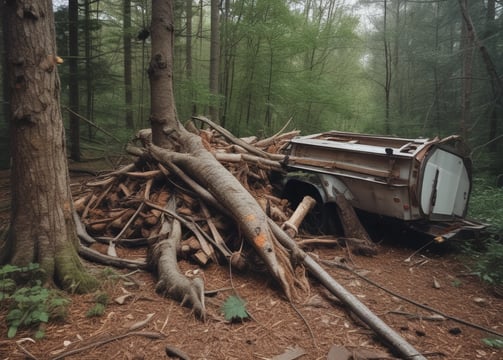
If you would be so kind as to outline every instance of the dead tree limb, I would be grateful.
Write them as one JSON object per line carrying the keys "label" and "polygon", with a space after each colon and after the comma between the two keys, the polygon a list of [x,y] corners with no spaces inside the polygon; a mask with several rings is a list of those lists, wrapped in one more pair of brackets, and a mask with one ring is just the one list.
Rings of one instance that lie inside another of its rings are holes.
{"label": "dead tree limb", "polygon": [[56,356],[51,358],[51,360],[55,360],[62,359],[66,357],[80,353],[89,349],[98,347],[113,341],[119,340],[131,336],[141,336],[156,340],[165,338],[163,334],[155,332],[143,332],[133,331],[129,332],[123,334],[113,335],[107,337],[103,339],[99,339],[87,345],[74,349],[63,352]]}
{"label": "dead tree limb", "polygon": [[272,226],[273,231],[278,235],[278,240],[294,254],[296,254],[297,260],[301,262],[313,276],[319,280],[325,287],[351,310],[390,346],[406,359],[423,360],[427,359],[397,333],[386,324],[376,315],[372,312],[355,296],[349,292],[326,272],[315,260],[302,250],[298,246],[293,239],[289,238],[278,226]]}
{"label": "dead tree limb", "polygon": [[113,266],[119,268],[138,269],[147,270],[147,264],[145,261],[137,260],[122,259],[117,257],[106,255],[99,252],[90,248],[80,245],[78,249],[78,252],[81,257],[90,261],[102,264],[109,266]]}
{"label": "dead tree limb", "polygon": [[305,196],[292,215],[291,215],[290,219],[283,223],[282,227],[290,237],[294,238],[298,233],[298,229],[302,222],[305,217],[309,212],[316,204],[316,200],[309,196]]}
{"label": "dead tree limb", "polygon": [[240,139],[235,137],[234,135],[224,128],[213,122],[209,119],[203,116],[197,116],[192,119],[198,120],[205,123],[210,126],[216,130],[221,134],[228,140],[233,143],[242,147],[252,154],[253,154],[266,159],[270,158],[270,154],[255,147]]}

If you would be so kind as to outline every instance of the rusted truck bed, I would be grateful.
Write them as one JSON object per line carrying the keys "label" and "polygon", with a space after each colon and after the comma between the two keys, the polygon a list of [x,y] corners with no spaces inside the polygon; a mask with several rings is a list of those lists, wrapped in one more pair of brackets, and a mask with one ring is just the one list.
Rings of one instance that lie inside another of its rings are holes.
{"label": "rusted truck bed", "polygon": [[[411,222],[417,222],[416,226],[433,235],[448,237],[456,233],[456,229],[484,227],[480,224],[465,220],[472,183],[471,174],[471,164],[468,148],[459,136],[452,136],[442,139],[437,138],[427,139],[420,138],[414,139],[332,131],[323,133],[293,138],[286,151],[288,155],[285,164],[290,173],[286,181],[301,181],[316,189],[324,203],[333,202],[337,193],[343,194],[355,208],[380,215]],[[299,172],[312,175],[308,177],[298,176]]]}

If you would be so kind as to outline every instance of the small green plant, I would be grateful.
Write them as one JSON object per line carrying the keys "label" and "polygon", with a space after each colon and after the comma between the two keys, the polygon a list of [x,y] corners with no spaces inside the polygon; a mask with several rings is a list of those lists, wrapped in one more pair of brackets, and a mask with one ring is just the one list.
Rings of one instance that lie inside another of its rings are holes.
{"label": "small green plant", "polygon": [[69,300],[64,298],[55,290],[48,289],[42,286],[41,273],[38,264],[30,264],[25,267],[19,267],[12,265],[6,265],[0,268],[0,303],[8,308],[8,313],[6,317],[8,328],[7,338],[13,338],[20,327],[25,327],[38,326],[38,330],[35,334],[36,339],[44,337],[44,330],[40,325],[46,323],[51,319],[53,320],[65,317]]}
{"label": "small green plant", "polygon": [[482,341],[485,344],[491,347],[495,348],[499,348],[499,349],[503,348],[503,339],[501,338],[483,338]]}
{"label": "small green plant", "polygon": [[95,304],[86,312],[86,317],[98,317],[103,315],[109,302],[109,296],[108,294],[103,292],[98,292],[100,293],[97,293],[94,300],[95,300]]}
{"label": "small green plant", "polygon": [[451,284],[453,285],[451,286],[458,288],[462,286],[462,282],[458,279],[454,279]]}
{"label": "small green plant", "polygon": [[246,309],[246,305],[244,301],[240,297],[234,296],[229,296],[222,306],[222,311],[226,320],[231,321],[243,320],[250,317]]}
{"label": "small green plant", "polygon": [[105,312],[106,308],[106,306],[100,303],[95,303],[86,313],[86,317],[90,318],[91,317],[98,317],[102,316]]}

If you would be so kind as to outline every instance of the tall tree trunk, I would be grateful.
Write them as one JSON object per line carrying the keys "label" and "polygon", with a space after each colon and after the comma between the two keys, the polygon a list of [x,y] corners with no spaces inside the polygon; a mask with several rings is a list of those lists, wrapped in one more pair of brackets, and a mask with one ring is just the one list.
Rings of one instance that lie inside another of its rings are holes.
{"label": "tall tree trunk", "polygon": [[69,0],[68,4],[69,28],[69,107],[71,111],[69,114],[70,120],[70,155],[73,160],[80,161],[80,121],[78,116],[79,110],[79,72],[78,68],[79,56],[78,29],[78,0]]}
{"label": "tall tree trunk", "polygon": [[437,133],[440,133],[440,86],[438,66],[439,46],[439,31],[440,21],[439,17],[440,11],[440,4],[436,3],[435,8],[435,57],[433,66],[434,82],[434,89],[433,108],[434,118],[433,120],[435,129]]}
{"label": "tall tree trunk", "polygon": [[7,241],[1,251],[0,261],[22,266],[31,262],[39,263],[49,283],[54,282],[62,287],[78,291],[90,290],[96,285],[96,281],[85,273],[77,254],[78,241],[73,218],[73,206],[69,184],[63,123],[59,105],[60,84],[57,69],[54,22],[51,0],[17,0],[7,2],[6,9],[9,32],[7,37],[9,86],[11,95],[10,102],[12,153],[13,163],[11,173],[12,194],[10,232]]}
{"label": "tall tree trunk", "polygon": [[179,127],[175,106],[173,88],[173,55],[172,50],[174,46],[174,22],[173,5],[172,1],[168,1],[152,0],[152,14],[154,14],[151,25],[151,39],[152,43],[151,52],[151,59],[148,70],[150,80],[151,96],[151,112],[150,117],[152,132],[152,140],[155,145],[165,148],[172,148],[172,143],[169,137],[171,133],[178,131]]}
{"label": "tall tree trunk", "polygon": [[[95,72],[92,63],[92,54],[91,11],[92,13],[91,3],[98,2],[97,0],[84,0],[84,19],[85,17],[84,25],[84,47],[85,69],[86,95],[86,118],[93,123],[94,113],[94,82]],[[88,138],[92,140],[95,128],[90,124],[88,124]]]}
{"label": "tall tree trunk", "polygon": [[[231,173],[227,171],[203,145],[200,137],[189,132],[177,120],[172,85],[173,60],[172,55],[174,41],[173,12],[173,1],[162,1],[152,0],[152,13],[156,14],[151,23],[152,51],[152,58],[149,68],[152,93],[151,101],[152,143],[147,140],[147,136],[142,136],[151,155],[156,159],[165,163],[175,163],[196,180],[200,185],[211,193],[239,224],[242,232],[246,238],[257,251],[274,277],[280,284],[289,299],[294,295],[294,282],[295,276],[285,249],[276,242],[267,221],[267,217],[255,199]],[[163,278],[162,269],[166,269],[166,275],[171,272],[165,267],[160,266],[160,278]],[[191,293],[194,286],[189,284],[184,288]],[[161,285],[166,286],[166,290],[169,294],[169,287],[164,279]]]}
{"label": "tall tree trunk", "polygon": [[[232,79],[233,74],[234,60],[232,44],[231,42],[232,36],[229,29],[229,26],[231,22],[230,15],[230,0],[225,0],[223,14],[224,17],[222,22],[223,26],[223,34],[222,38],[223,40],[222,51],[224,59],[223,60],[224,64],[223,66],[222,83],[223,102],[222,106],[221,123],[222,127],[226,128],[226,122],[228,114],[228,110],[231,99]],[[236,26],[240,20],[240,13],[236,21]]]}
{"label": "tall tree trunk", "polygon": [[390,43],[388,38],[387,29],[387,0],[384,0],[384,16],[383,41],[384,47],[385,69],[385,80],[384,84],[385,98],[385,130],[386,134],[391,134],[390,115],[390,98],[391,90],[392,68],[392,56]]}
{"label": "tall tree trunk", "polygon": [[186,53],[186,75],[189,82],[190,90],[190,101],[191,115],[193,116],[197,115],[197,108],[196,103],[194,97],[194,88],[192,74],[193,67],[192,50],[192,24],[193,10],[192,12],[193,0],[186,0],[186,43],[185,47]]}
{"label": "tall tree trunk", "polygon": [[131,0],[123,0],[123,34],[124,56],[124,71],[125,103],[126,110],[125,115],[125,121],[127,128],[132,129],[134,128],[133,113],[133,103],[132,80],[132,58],[131,39],[132,35],[131,18]]}
{"label": "tall tree trunk", "polygon": [[[4,117],[5,125],[8,126],[9,122],[9,88],[7,78],[8,78],[7,67],[7,55],[6,48],[4,40],[5,40],[7,35],[8,29],[6,21],[5,3],[2,1],[0,4],[0,20],[2,24],[2,35],[3,35],[0,39],[0,52],[2,67],[2,92],[3,98],[1,99],[3,104],[3,109],[2,109]],[[0,168],[8,168],[10,165],[10,156],[9,143],[9,138],[7,135],[4,137],[6,144],[3,144],[6,151],[1,155],[0,160]]]}
{"label": "tall tree trunk", "polygon": [[210,57],[209,89],[212,96],[210,103],[210,116],[213,121],[219,123],[219,118],[220,103],[219,94],[219,75],[220,53],[219,8],[220,0],[211,0],[211,34]]}
{"label": "tall tree trunk", "polygon": [[[467,5],[467,0],[458,0],[463,18],[464,24],[471,39],[472,46],[476,45],[480,52],[490,78],[492,90],[494,98],[494,106],[498,108],[503,108],[503,82],[500,77],[489,53],[485,45],[480,40],[478,37],[469,13]],[[497,125],[496,120],[491,120],[490,131],[494,131],[494,137],[490,140],[496,140],[496,135]],[[495,142],[491,141],[492,146],[496,146]]]}
{"label": "tall tree trunk", "polygon": [[265,124],[270,130],[272,123],[272,106],[271,102],[272,98],[273,64],[274,56],[272,45],[272,42],[269,45],[269,70],[267,82],[266,106],[265,117]]}
{"label": "tall tree trunk", "polygon": [[[471,122],[471,99],[472,95],[473,49],[474,41],[473,28],[464,21],[462,21],[461,42],[462,70],[462,86],[461,103],[460,126],[460,133],[466,140],[468,136],[468,132]],[[468,0],[461,0],[461,7],[467,9]]]}
{"label": "tall tree trunk", "polygon": [[[493,152],[497,152],[497,142],[495,140],[498,133],[498,113],[503,113],[503,103],[502,99],[503,93],[503,89],[499,88],[494,76],[491,76],[491,85],[493,98],[490,106],[489,117],[489,150]],[[487,3],[486,22],[487,26],[484,38],[487,39],[495,35],[496,1],[494,0],[488,0]]]}

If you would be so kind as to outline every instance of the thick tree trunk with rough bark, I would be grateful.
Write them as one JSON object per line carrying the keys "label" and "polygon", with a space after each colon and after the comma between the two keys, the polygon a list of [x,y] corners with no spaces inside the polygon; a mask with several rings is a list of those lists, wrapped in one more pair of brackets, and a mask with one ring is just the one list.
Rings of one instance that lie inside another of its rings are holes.
{"label": "thick tree trunk with rough bark", "polygon": [[9,237],[0,249],[1,261],[17,265],[25,265],[31,262],[39,263],[46,276],[47,283],[54,282],[62,287],[76,291],[85,291],[97,285],[95,280],[86,274],[78,257],[76,248],[78,243],[72,212],[73,208],[70,190],[62,118],[59,106],[59,97],[60,85],[56,67],[58,59],[56,54],[53,12],[51,0],[19,0],[8,2],[5,8],[9,31],[7,38],[9,86],[11,95],[10,101],[12,152],[12,211]]}

